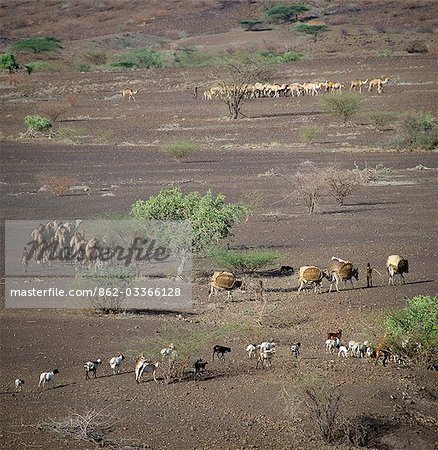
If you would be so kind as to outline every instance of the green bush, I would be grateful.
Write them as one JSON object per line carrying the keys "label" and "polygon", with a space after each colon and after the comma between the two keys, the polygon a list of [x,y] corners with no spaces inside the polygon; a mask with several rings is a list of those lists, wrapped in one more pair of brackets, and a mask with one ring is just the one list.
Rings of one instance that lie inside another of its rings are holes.
{"label": "green bush", "polygon": [[210,67],[215,66],[221,64],[224,58],[223,56],[215,55],[199,52],[195,49],[190,47],[185,47],[176,50],[173,54],[173,61],[169,60],[167,64],[176,67],[186,68],[189,67]]}
{"label": "green bush", "polygon": [[342,119],[344,123],[351,119],[354,115],[360,111],[362,99],[358,94],[352,93],[342,93],[338,94],[334,93],[332,94],[327,94],[322,97],[322,101],[323,107],[326,112],[334,115]]}
{"label": "green bush", "polygon": [[238,273],[252,273],[272,264],[277,260],[283,256],[280,253],[276,252],[262,250],[258,249],[250,251],[244,251],[220,249],[212,249],[207,252],[207,256],[217,264],[227,268],[232,271]]}
{"label": "green bush", "polygon": [[196,150],[198,149],[198,144],[190,141],[178,140],[180,141],[173,141],[166,143],[168,144],[163,145],[162,150],[172,155],[176,161],[180,161]]}
{"label": "green bush", "polygon": [[110,64],[115,67],[132,68],[162,68],[166,67],[166,62],[164,53],[148,48],[143,48],[145,49],[136,50],[117,56],[115,61]]}
{"label": "green bush", "polygon": [[389,339],[388,343],[392,350],[399,354],[406,356],[416,362],[424,362],[428,363],[437,358],[438,344],[438,296],[418,296],[408,300],[406,307],[394,313],[387,314],[384,319],[384,330]]}
{"label": "green bush", "polygon": [[328,31],[328,26],[324,24],[312,25],[313,24],[298,23],[294,28],[294,30],[299,32],[303,32],[307,34],[313,35],[314,39],[315,43],[317,39],[317,37],[320,33]]}
{"label": "green bush", "polygon": [[60,72],[62,68],[57,64],[51,62],[36,60],[38,61],[34,61],[27,63],[25,67],[31,69],[31,71],[35,70],[44,71],[56,72]]}
{"label": "green bush", "polygon": [[417,148],[425,150],[432,150],[438,148],[438,119],[430,113],[420,113],[415,116],[409,116],[405,118],[401,126],[400,133],[401,135],[396,145],[400,148],[410,148],[414,149]]}
{"label": "green bush", "polygon": [[147,200],[138,200],[132,206],[132,216],[139,220],[190,220],[192,228],[192,247],[194,251],[199,253],[209,246],[231,235],[231,228],[249,213],[249,209],[243,205],[235,204],[226,204],[224,195],[218,194],[215,198],[210,190],[203,196],[198,192],[192,192],[184,195],[179,188],[163,189],[158,195]]}
{"label": "green bush", "polygon": [[320,128],[316,125],[310,125],[312,126],[307,126],[302,128],[299,133],[300,137],[301,140],[310,144],[314,141],[319,134],[320,132]]}
{"label": "green bush", "polygon": [[377,52],[377,57],[382,58],[382,59],[389,58],[393,56],[393,50],[390,48],[386,48]]}
{"label": "green bush", "polygon": [[75,69],[80,72],[89,72],[93,70],[93,66],[87,63],[80,62],[75,64]]}
{"label": "green bush", "polygon": [[267,18],[275,22],[290,22],[294,20],[298,20],[298,15],[303,13],[309,10],[309,8],[302,4],[280,4],[269,7],[265,12]]}
{"label": "green bush", "polygon": [[271,63],[286,63],[288,62],[299,61],[305,58],[303,54],[289,51],[282,53],[277,53],[271,50],[265,50],[267,51],[262,51],[256,54],[257,58],[262,62]]}
{"label": "green bush", "polygon": [[33,37],[21,40],[12,45],[11,48],[16,51],[31,51],[35,53],[50,52],[55,52],[63,48],[59,39],[52,37]]}
{"label": "green bush", "polygon": [[32,116],[29,115],[25,117],[24,121],[29,130],[40,132],[44,132],[48,131],[52,128],[53,124],[50,120],[40,116],[36,115]]}
{"label": "green bush", "polygon": [[381,111],[366,111],[361,117],[364,121],[380,128],[386,127],[390,125],[396,121],[399,115],[395,112]]}
{"label": "green bush", "polygon": [[17,63],[15,55],[11,53],[3,53],[5,54],[0,54],[0,69],[7,70],[8,70],[10,74],[15,72],[20,68],[18,63]]}

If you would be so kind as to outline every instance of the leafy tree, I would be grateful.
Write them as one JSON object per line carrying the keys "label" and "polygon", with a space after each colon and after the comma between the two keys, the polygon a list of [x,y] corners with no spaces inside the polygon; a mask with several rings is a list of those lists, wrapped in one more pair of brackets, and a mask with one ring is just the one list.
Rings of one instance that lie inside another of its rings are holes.
{"label": "leafy tree", "polygon": [[308,7],[302,4],[279,4],[271,7],[267,9],[265,13],[268,18],[276,22],[282,22],[286,23],[294,20],[298,20],[298,15],[303,13],[309,11]]}
{"label": "leafy tree", "polygon": [[183,220],[190,220],[192,228],[192,248],[194,252],[199,253],[222,239],[230,236],[233,225],[239,222],[249,211],[247,207],[237,204],[226,204],[224,195],[218,194],[215,198],[210,190],[203,196],[198,192],[192,192],[184,195],[179,188],[163,189],[158,195],[147,200],[139,200],[132,205],[132,214],[135,219],[142,220],[178,221]]}
{"label": "leafy tree", "polygon": [[220,94],[219,98],[227,104],[231,119],[237,119],[242,114],[240,110],[243,102],[246,98],[246,93],[248,85],[262,80],[266,77],[265,70],[258,64],[250,60],[238,61],[234,60],[229,62],[225,65],[215,70],[214,74],[216,78],[216,82],[220,89]]}
{"label": "leafy tree", "polygon": [[8,73],[13,73],[17,71],[20,67],[16,60],[16,58],[14,54],[10,53],[3,53],[5,54],[0,54],[0,69],[8,70],[10,72]]}
{"label": "leafy tree", "polygon": [[325,111],[334,115],[342,119],[345,124],[351,117],[360,111],[361,107],[362,100],[360,96],[354,93],[342,93],[338,94],[334,93],[333,94],[329,94],[322,97],[323,107]]}
{"label": "leafy tree", "polygon": [[245,20],[240,20],[239,23],[242,27],[244,27],[246,31],[253,31],[256,26],[264,23],[264,21],[262,20],[247,19]]}
{"label": "leafy tree", "polygon": [[298,25],[297,23],[294,29],[299,32],[303,32],[307,34],[313,35],[314,39],[314,42],[316,42],[317,38],[320,33],[328,31],[328,26],[324,24],[316,24],[312,25],[312,24],[299,23]]}
{"label": "leafy tree", "polygon": [[52,37],[33,37],[21,40],[12,45],[11,49],[18,51],[31,51],[35,53],[50,52],[55,52],[63,48],[59,39]]}
{"label": "leafy tree", "polygon": [[257,270],[261,269],[272,264],[282,256],[280,253],[276,252],[262,250],[258,249],[250,251],[244,251],[220,249],[213,249],[208,252],[207,256],[215,262],[237,273],[252,273]]}

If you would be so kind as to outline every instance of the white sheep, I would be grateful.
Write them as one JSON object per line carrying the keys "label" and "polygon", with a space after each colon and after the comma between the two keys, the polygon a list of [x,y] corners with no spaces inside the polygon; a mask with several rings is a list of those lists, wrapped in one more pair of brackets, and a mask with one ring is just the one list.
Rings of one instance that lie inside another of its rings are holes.
{"label": "white sheep", "polygon": [[17,378],[14,383],[15,387],[17,391],[21,391],[24,384],[25,383],[24,380]]}
{"label": "white sheep", "polygon": [[114,374],[119,373],[119,369],[124,359],[124,355],[122,354],[120,354],[120,355],[116,357],[112,357],[109,362],[110,367],[111,367],[113,375]]}
{"label": "white sheep", "polygon": [[54,381],[55,375],[59,373],[58,369],[53,369],[53,371],[49,372],[44,372],[40,374],[39,382],[38,387],[42,386],[43,387],[50,382],[54,384]]}
{"label": "white sheep", "polygon": [[260,362],[262,367],[266,365],[271,365],[271,361],[273,356],[275,353],[275,348],[271,348],[270,350],[261,350],[258,356],[257,365],[256,363],[256,367],[257,369]]}
{"label": "white sheep", "polygon": [[169,359],[167,360],[174,359],[178,356],[177,355],[176,349],[173,343],[172,343],[168,345],[170,346],[169,347],[163,348],[160,352],[161,355],[163,359],[164,360]]}

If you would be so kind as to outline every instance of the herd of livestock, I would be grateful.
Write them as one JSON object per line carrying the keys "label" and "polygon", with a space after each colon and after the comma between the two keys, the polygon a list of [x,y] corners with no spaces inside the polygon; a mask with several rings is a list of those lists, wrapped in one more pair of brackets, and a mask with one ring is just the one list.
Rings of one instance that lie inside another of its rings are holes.
{"label": "herd of livestock", "polygon": [[[282,84],[274,83],[251,83],[235,85],[227,85],[225,84],[211,87],[203,92],[203,99],[210,100],[217,98],[223,100],[235,95],[241,95],[247,98],[289,97],[288,96],[292,97],[304,95],[316,96],[320,93],[341,93],[346,86],[339,81],[328,81],[322,82],[286,83]],[[383,86],[388,83],[390,77],[378,78],[362,80],[358,79],[351,81],[349,91],[357,91],[361,93],[364,86],[368,85],[368,91],[371,92],[375,89],[380,95],[383,91]]]}

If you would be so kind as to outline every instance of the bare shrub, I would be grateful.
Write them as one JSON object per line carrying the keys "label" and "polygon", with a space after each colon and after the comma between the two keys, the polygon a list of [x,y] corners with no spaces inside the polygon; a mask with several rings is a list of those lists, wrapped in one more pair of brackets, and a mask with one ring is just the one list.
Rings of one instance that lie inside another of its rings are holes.
{"label": "bare shrub", "polygon": [[76,179],[74,178],[62,176],[43,176],[37,176],[37,181],[41,187],[46,187],[53,191],[58,196],[62,196],[76,183]]}
{"label": "bare shrub", "polygon": [[318,434],[327,443],[333,443],[338,427],[338,420],[341,395],[330,392],[330,393],[322,391],[317,392],[313,389],[306,389],[306,393],[307,397],[306,404],[310,411],[311,415],[314,419]]}
{"label": "bare shrub", "polygon": [[428,51],[428,47],[425,41],[421,40],[414,40],[410,42],[406,46],[405,50],[409,53],[427,53]]}
{"label": "bare shrub", "polygon": [[66,418],[60,421],[51,420],[50,422],[44,422],[37,425],[38,429],[59,435],[64,438],[75,440],[90,442],[101,447],[108,445],[113,445],[117,443],[108,436],[118,423],[113,414],[108,414],[108,409],[114,405],[111,405],[99,411],[94,408],[87,410],[83,413],[79,413],[75,411],[70,412]]}
{"label": "bare shrub", "polygon": [[37,107],[37,111],[41,114],[48,118],[54,123],[65,117],[65,116],[71,109],[71,104],[66,101],[57,101],[55,102],[45,102],[41,104]]}
{"label": "bare shrub", "polygon": [[344,199],[355,191],[357,187],[363,184],[362,177],[358,173],[351,170],[343,170],[335,168],[329,168],[325,173],[325,178],[330,194],[336,199],[340,206],[344,206]]}
{"label": "bare shrub", "polygon": [[87,62],[93,65],[102,65],[107,63],[108,61],[108,57],[105,51],[90,49],[91,50],[84,51],[82,54],[83,59]]}
{"label": "bare shrub", "polygon": [[369,167],[366,162],[364,166],[365,167],[361,168],[354,162],[355,169],[353,170],[360,179],[360,184],[366,184],[375,181],[379,180],[391,172],[391,168],[386,167],[381,164],[379,164],[374,167]]}
{"label": "bare shrub", "polygon": [[301,165],[300,170],[296,173],[294,181],[294,190],[295,194],[299,199],[307,208],[310,214],[314,213],[315,210],[323,193],[326,181],[325,180],[325,175],[323,170],[318,168],[312,163],[306,163]]}

